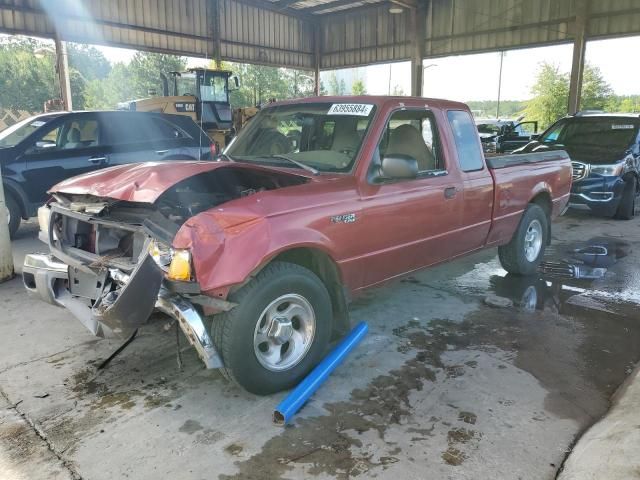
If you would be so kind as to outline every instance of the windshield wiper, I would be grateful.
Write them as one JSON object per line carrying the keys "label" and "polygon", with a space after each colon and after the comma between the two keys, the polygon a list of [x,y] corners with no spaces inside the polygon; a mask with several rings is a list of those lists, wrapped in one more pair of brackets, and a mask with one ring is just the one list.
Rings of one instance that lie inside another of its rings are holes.
{"label": "windshield wiper", "polygon": [[310,172],[315,175],[319,175],[320,171],[308,165],[298,161],[285,155],[277,154],[272,154],[274,155],[270,155],[266,158],[277,158],[286,160],[305,170]]}

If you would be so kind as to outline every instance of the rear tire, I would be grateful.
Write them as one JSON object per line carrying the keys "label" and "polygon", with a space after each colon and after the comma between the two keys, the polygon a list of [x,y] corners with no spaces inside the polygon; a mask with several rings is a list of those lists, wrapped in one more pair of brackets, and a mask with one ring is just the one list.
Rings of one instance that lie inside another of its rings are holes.
{"label": "rear tire", "polygon": [[637,185],[636,178],[632,176],[625,182],[625,186],[620,204],[615,214],[614,218],[624,220],[629,220],[633,218],[635,213],[635,202],[637,191]]}
{"label": "rear tire", "polygon": [[5,191],[5,199],[7,210],[8,219],[8,223],[10,238],[13,239],[20,225],[22,213],[19,205],[12,195]]}
{"label": "rear tire", "polygon": [[524,213],[514,235],[508,244],[498,248],[499,259],[502,266],[507,272],[517,275],[530,275],[535,273],[543,257],[545,248],[548,242],[549,220],[544,210],[538,204],[529,204]]}
{"label": "rear tire", "polygon": [[252,394],[265,395],[288,389],[298,384],[321,359],[328,346],[332,329],[332,308],[330,296],[325,286],[313,272],[296,264],[276,261],[264,268],[257,276],[228,298],[238,304],[234,309],[214,317],[212,327],[212,337],[223,359],[223,375],[233,380]]}

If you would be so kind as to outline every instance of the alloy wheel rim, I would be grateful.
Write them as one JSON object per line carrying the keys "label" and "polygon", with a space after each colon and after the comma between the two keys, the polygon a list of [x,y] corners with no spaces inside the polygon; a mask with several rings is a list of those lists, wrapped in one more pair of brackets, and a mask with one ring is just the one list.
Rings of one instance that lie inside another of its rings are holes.
{"label": "alloy wheel rim", "polygon": [[537,258],[541,250],[543,234],[542,233],[542,224],[537,220],[533,220],[529,225],[525,234],[524,247],[525,258],[530,262],[534,262]]}
{"label": "alloy wheel rim", "polygon": [[264,368],[273,371],[282,371],[287,370],[295,366],[306,356],[314,339],[316,327],[316,318],[313,308],[307,299],[297,294],[286,294],[274,300],[266,307],[258,318],[254,332],[254,352],[257,359]]}

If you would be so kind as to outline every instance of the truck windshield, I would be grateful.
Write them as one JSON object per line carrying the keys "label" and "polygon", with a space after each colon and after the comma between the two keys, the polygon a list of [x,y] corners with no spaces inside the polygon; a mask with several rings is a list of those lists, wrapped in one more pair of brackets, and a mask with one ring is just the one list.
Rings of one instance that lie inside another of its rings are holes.
{"label": "truck windshield", "polygon": [[269,107],[261,111],[229,146],[225,153],[234,159],[287,166],[292,168],[293,164],[280,157],[284,156],[323,172],[347,172],[351,170],[375,111],[374,104],[322,103],[304,103]]}
{"label": "truck windshield", "polygon": [[541,136],[540,141],[553,144],[559,144],[569,147],[596,147],[622,149],[627,148],[634,143],[638,133],[639,119],[625,117],[585,118],[574,117],[563,119],[557,123]]}
{"label": "truck windshield", "polygon": [[45,117],[41,119],[37,117],[31,117],[10,126],[0,132],[0,148],[7,148],[15,146],[34,132],[46,124],[46,123],[54,117]]}

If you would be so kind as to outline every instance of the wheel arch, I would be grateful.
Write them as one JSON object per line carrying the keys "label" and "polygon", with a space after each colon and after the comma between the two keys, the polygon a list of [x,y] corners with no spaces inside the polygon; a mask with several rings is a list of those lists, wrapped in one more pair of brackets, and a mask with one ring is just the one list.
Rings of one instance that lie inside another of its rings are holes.
{"label": "wheel arch", "polygon": [[263,265],[260,269],[261,270],[273,261],[281,261],[296,264],[308,269],[318,276],[328,290],[332,303],[332,307],[334,319],[333,328],[333,333],[339,335],[346,333],[350,328],[347,304],[347,294],[342,279],[342,275],[339,267],[337,263],[328,253],[321,249],[315,247],[306,246],[291,248],[280,252]]}
{"label": "wheel arch", "polygon": [[21,216],[24,220],[28,219],[27,202],[27,197],[19,186],[15,185],[9,180],[3,178],[3,187],[5,196],[11,195],[13,199],[17,202],[19,207],[21,211]]}

